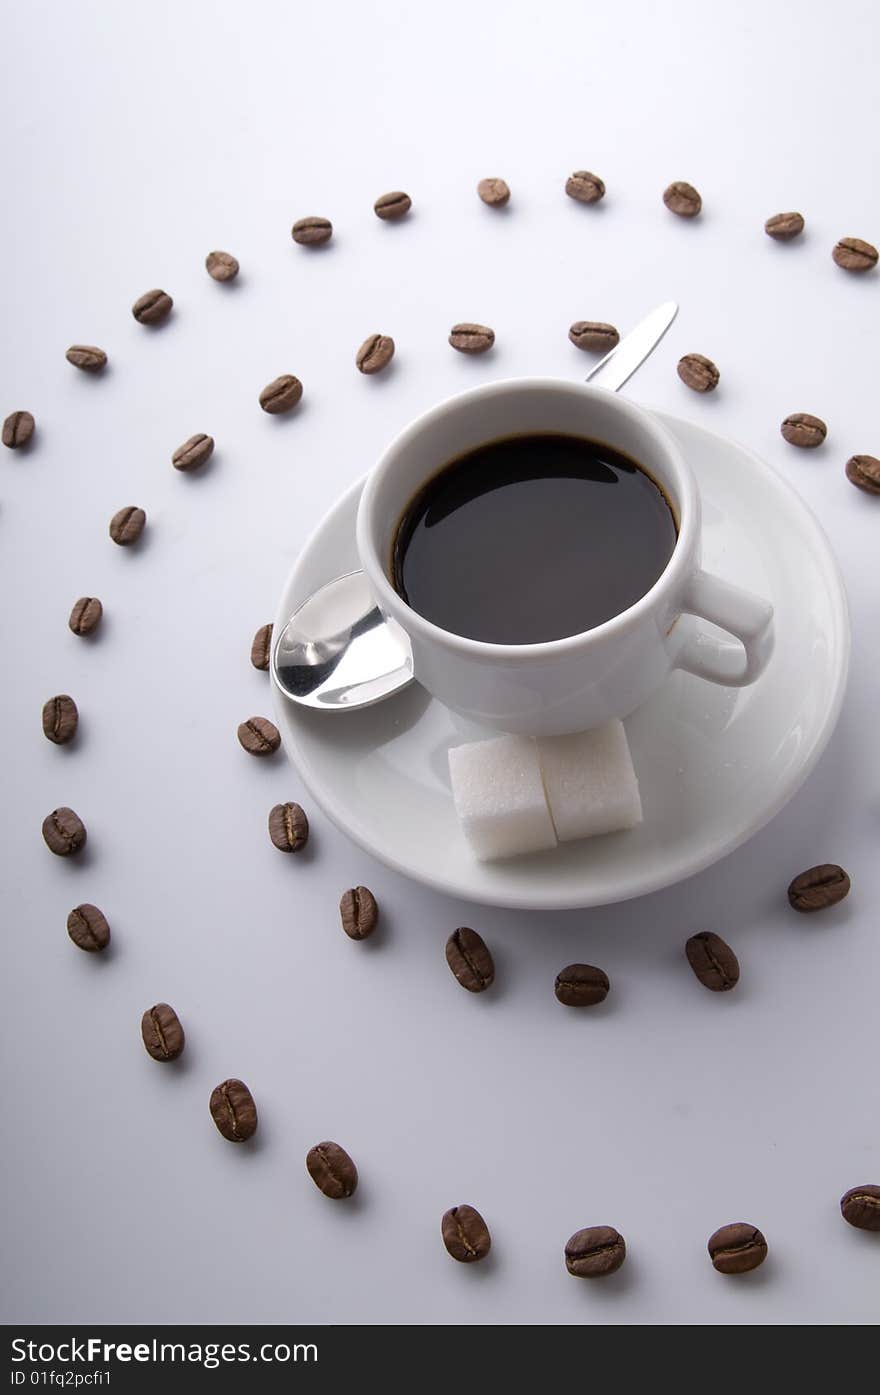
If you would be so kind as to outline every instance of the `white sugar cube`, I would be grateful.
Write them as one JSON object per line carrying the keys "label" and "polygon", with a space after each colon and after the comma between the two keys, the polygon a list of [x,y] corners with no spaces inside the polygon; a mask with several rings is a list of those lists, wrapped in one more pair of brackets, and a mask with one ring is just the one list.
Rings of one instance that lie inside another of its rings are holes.
{"label": "white sugar cube", "polygon": [[582,733],[538,738],[537,744],[547,799],[559,842],[568,841],[633,827],[642,822],[641,800],[624,727],[621,721],[612,721]]}
{"label": "white sugar cube", "polygon": [[504,734],[499,737],[451,748],[448,753],[453,799],[462,829],[478,860],[487,860],[555,847],[557,839],[547,803],[535,738]]}

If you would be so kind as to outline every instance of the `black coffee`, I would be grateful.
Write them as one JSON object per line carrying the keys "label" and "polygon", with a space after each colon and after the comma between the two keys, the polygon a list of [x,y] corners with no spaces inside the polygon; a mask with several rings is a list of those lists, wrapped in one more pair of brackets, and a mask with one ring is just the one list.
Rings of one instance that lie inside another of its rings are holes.
{"label": "black coffee", "polygon": [[632,459],[598,442],[560,434],[533,434],[500,439],[470,451],[442,468],[411,501],[399,524],[393,546],[392,579],[396,590],[415,611],[445,630],[474,639],[503,644],[527,644],[553,640],[584,632],[625,611],[650,589],[666,567],[676,542],[676,523],[669,503],[657,484]]}

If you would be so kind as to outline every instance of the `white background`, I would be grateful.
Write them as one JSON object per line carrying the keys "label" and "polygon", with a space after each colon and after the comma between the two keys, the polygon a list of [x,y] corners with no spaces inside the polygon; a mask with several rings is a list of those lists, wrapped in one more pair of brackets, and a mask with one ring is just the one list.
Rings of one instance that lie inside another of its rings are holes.
{"label": "white background", "polygon": [[[6,1321],[279,1321],[567,1323],[856,1323],[876,1320],[880,1246],[840,1221],[837,1199],[849,1185],[880,1181],[877,1075],[877,557],[880,503],[848,485],[842,467],[853,451],[880,453],[875,390],[880,273],[847,277],[830,260],[833,243],[847,233],[879,242],[875,5],[654,3],[110,4],[5,5],[1,414],[28,407],[39,421],[33,448],[0,459],[3,588],[4,1298]],[[755,841],[689,883],[625,906],[558,916],[491,911],[428,892],[374,863],[328,825],[283,757],[257,763],[237,746],[237,722],[270,709],[267,680],[247,660],[253,630],[271,617],[287,571],[323,512],[409,418],[448,392],[501,375],[586,372],[565,331],[574,318],[610,319],[624,329],[669,295],[683,306],[676,326],[628,391],[747,442],[792,482],[824,520],[848,582],[855,638],[851,686],[837,734],[808,785]],[[630,1258],[614,1280],[587,1286],[566,1276],[561,1251],[575,1228],[607,1221],[626,1234]],[[848,903],[811,921],[790,912],[784,890],[794,872],[823,859],[843,861],[854,879]],[[741,956],[742,985],[722,999],[699,987],[682,957],[685,936],[704,927],[724,933]],[[711,1230],[742,1218],[766,1231],[772,1259],[744,1281],[716,1276],[704,1251]],[[482,999],[463,994],[444,965],[444,939],[461,923],[479,927],[496,953],[497,986]],[[261,1116],[256,1146],[233,1148],[217,1135],[206,1108],[212,1086],[230,1074],[251,1084]],[[494,1234],[492,1261],[468,1269],[449,1260],[438,1237],[443,1209],[464,1200],[481,1208]],[[329,1136],[357,1159],[363,1183],[353,1204],[328,1203],[304,1174],[306,1148]],[[552,979],[572,959],[602,964],[614,983],[607,1005],[586,1017],[558,1007]],[[158,999],[175,1004],[188,1032],[186,1055],[176,1067],[157,1066],[140,1045],[140,1013]],[[265,835],[268,807],[290,797],[307,803],[314,827],[308,855],[283,859]],[[360,881],[374,888],[385,922],[372,943],[351,944],[337,925],[339,892]],[[46,852],[39,824],[60,803],[77,808],[90,830],[87,854],[64,862]],[[84,899],[104,907],[114,931],[110,953],[87,957],[67,940],[66,913]],[[75,745],[56,749],[40,733],[40,706],[54,692],[74,694],[83,718]],[[302,377],[305,401],[290,418],[270,419],[256,405],[260,387],[283,371]],[[452,354],[445,334],[461,318],[492,324],[498,348],[481,361]],[[824,417],[829,442],[812,454],[785,445],[777,424],[795,409]],[[705,400],[681,386],[673,365],[692,349],[720,364],[721,389]],[[352,364],[358,343],[376,329],[398,341],[393,371],[369,381]],[[211,467],[192,478],[170,468],[171,450],[196,430],[217,438]],[[107,539],[108,518],[126,503],[148,510],[143,546],[124,552]],[[135,324],[128,307],[153,285],[175,296],[174,318],[155,332]],[[107,615],[95,643],[72,637],[66,615],[80,594],[100,595]],[[697,184],[706,210],[692,225],[666,213],[660,193],[676,177]],[[334,220],[333,246],[315,255],[290,242],[291,221],[314,212]],[[607,181],[604,204],[584,209],[563,195],[565,176],[586,166]],[[807,236],[787,248],[764,237],[764,218],[792,207],[806,214]],[[75,341],[104,345],[112,368],[93,381],[63,360]],[[400,227],[378,222],[372,200],[395,187],[411,192],[414,212]],[[207,278],[202,260],[216,246],[241,258],[240,281],[225,289]],[[482,175],[503,175],[514,190],[508,213],[486,210],[473,191]]]}

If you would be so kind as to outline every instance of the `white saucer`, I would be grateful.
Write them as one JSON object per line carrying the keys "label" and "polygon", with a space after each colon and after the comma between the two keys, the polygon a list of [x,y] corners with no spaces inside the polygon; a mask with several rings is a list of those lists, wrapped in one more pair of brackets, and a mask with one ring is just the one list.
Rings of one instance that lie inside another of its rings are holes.
{"label": "white saucer", "polygon": [[[661,419],[678,438],[699,481],[704,515],[703,561],[706,568],[771,600],[775,606],[777,643],[768,670],[752,688],[723,689],[678,671],[626,724],[643,801],[644,824],[638,829],[575,843],[514,860],[483,864],[474,859],[459,829],[449,790],[447,747],[485,734],[430,698],[417,684],[376,707],[353,713],[322,713],[297,707],[275,690],[275,704],[284,747],[316,801],[340,828],[381,861],[440,890],[478,902],[528,909],[584,907],[620,901],[670,885],[707,867],[745,841],[785,805],[811,771],[834,729],[845,689],[851,638],[843,583],[825,535],[805,504],[773,470],[748,450],[695,425],[661,414]],[[361,481],[340,499],[314,532],[288,579],[276,613],[276,634],[305,597],[331,578],[358,566],[354,528]]]}

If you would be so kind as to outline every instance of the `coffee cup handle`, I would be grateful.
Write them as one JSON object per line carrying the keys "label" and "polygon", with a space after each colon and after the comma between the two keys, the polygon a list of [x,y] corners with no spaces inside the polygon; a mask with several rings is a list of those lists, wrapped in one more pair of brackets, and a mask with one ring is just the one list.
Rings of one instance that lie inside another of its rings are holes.
{"label": "coffee cup handle", "polygon": [[696,570],[687,584],[681,605],[683,611],[708,621],[729,632],[738,643],[727,642],[700,631],[689,638],[675,660],[674,666],[714,683],[735,688],[752,684],[765,669],[773,650],[773,606],[765,600],[704,571]]}

